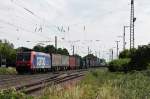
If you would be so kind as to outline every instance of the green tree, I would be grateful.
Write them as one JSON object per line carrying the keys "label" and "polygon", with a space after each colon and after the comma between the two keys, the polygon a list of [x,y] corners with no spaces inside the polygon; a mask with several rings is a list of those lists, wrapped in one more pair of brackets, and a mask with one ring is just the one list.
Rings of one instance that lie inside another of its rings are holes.
{"label": "green tree", "polygon": [[83,57],[84,59],[88,58],[89,59],[94,58],[98,58],[92,54],[89,54]]}
{"label": "green tree", "polygon": [[62,50],[62,54],[65,55],[69,55],[69,53],[67,49],[65,48],[63,49]]}
{"label": "green tree", "polygon": [[134,48],[134,49],[129,50],[127,49],[123,51],[119,54],[119,58],[131,58],[136,51],[137,49]]}
{"label": "green tree", "polygon": [[7,58],[7,66],[15,66],[16,64],[16,52],[18,52],[14,49],[12,49],[11,51],[10,49],[9,56]]}
{"label": "green tree", "polygon": [[37,45],[33,47],[33,50],[39,52],[44,52],[44,50],[45,50],[43,46],[39,45]]}
{"label": "green tree", "polygon": [[68,55],[69,55],[69,53],[67,49],[66,48],[62,49],[63,48],[58,48],[57,50],[57,54]]}
{"label": "green tree", "polygon": [[55,53],[65,55],[69,55],[69,53],[67,49],[65,47],[64,49],[60,48],[56,49],[53,45],[48,45],[45,47],[38,45],[37,45],[33,47],[34,52],[35,51],[49,53],[50,54]]}
{"label": "green tree", "polygon": [[62,54],[62,48],[58,48],[56,53],[58,54]]}
{"label": "green tree", "polygon": [[133,53],[131,57],[131,63],[132,69],[140,70],[147,69],[148,65],[149,67],[150,61],[150,45],[142,45],[144,46],[139,46],[137,50],[133,52],[131,53]]}
{"label": "green tree", "polygon": [[52,45],[47,45],[44,49],[45,54],[46,53],[51,53],[49,54],[56,53],[56,48]]}
{"label": "green tree", "polygon": [[5,59],[6,59],[7,64],[5,65],[10,66],[14,66],[16,61],[16,50],[14,49],[14,45],[13,44],[6,40],[5,40],[2,42],[1,40],[0,45],[0,58],[1,56],[0,60],[0,62],[2,58]]}
{"label": "green tree", "polygon": [[119,54],[119,58],[131,58],[131,54],[130,50],[127,49],[123,51]]}
{"label": "green tree", "polygon": [[19,47],[18,49],[17,47],[17,52],[25,52],[32,51],[32,49],[25,47]]}

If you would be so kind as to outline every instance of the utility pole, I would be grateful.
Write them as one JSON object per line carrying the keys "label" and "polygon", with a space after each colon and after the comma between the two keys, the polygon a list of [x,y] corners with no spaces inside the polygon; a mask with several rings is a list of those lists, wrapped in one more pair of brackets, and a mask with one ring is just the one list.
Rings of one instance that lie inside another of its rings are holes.
{"label": "utility pole", "polygon": [[136,18],[134,16],[134,0],[131,0],[131,9],[130,22],[130,50],[133,49],[134,49],[135,45],[135,39],[134,28],[134,24],[136,20]]}
{"label": "utility pole", "polygon": [[124,26],[123,39],[123,52],[126,48],[126,38],[125,40],[126,36],[126,28],[127,28],[131,26]]}
{"label": "utility pole", "polygon": [[119,46],[118,46],[120,41],[116,41],[117,47],[117,59],[119,55],[119,52],[118,54],[119,51]]}
{"label": "utility pole", "polygon": [[73,56],[75,54],[74,51],[75,46],[73,44]]}
{"label": "utility pole", "polygon": [[90,53],[90,49],[88,45],[88,56]]}
{"label": "utility pole", "polygon": [[57,36],[55,36],[55,48],[57,51]]}
{"label": "utility pole", "polygon": [[111,51],[112,59],[113,62],[113,48]]}
{"label": "utility pole", "polygon": [[95,55],[97,58],[97,51],[95,51]]}
{"label": "utility pole", "polygon": [[113,61],[113,48],[109,50],[110,56],[110,61]]}
{"label": "utility pole", "polygon": [[101,58],[101,52],[99,50],[99,58]]}

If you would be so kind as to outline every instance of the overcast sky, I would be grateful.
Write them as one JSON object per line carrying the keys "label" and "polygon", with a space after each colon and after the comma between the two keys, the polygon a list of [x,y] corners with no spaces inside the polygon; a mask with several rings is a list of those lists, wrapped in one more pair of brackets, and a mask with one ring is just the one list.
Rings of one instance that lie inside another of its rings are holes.
{"label": "overcast sky", "polygon": [[[109,49],[116,46],[115,40],[120,40],[120,52],[122,49],[122,39],[117,36],[121,36],[123,32],[123,25],[129,25],[130,11],[130,0],[0,0],[0,39],[7,39],[11,42],[14,43],[15,47],[25,46],[31,48],[40,41],[45,41],[50,40],[49,44],[54,44],[54,35],[58,36],[58,47],[67,47],[71,54],[71,45],[75,43],[75,52],[84,55],[88,53],[87,49],[89,45],[94,55],[96,50],[98,55],[99,50],[101,53],[101,57],[104,56],[102,53],[107,53]],[[135,0],[135,15],[137,19],[135,26],[135,40],[136,46],[139,45],[148,44],[150,41],[150,27],[149,29],[150,23],[150,8],[149,10],[150,4],[150,0]],[[129,28],[126,32],[127,47],[129,47]],[[59,29],[61,30],[63,25],[63,32],[59,31]],[[81,42],[73,42],[79,40]],[[72,43],[69,43],[70,40]],[[99,42],[96,40],[100,40]],[[30,41],[32,42],[25,42]],[[44,43],[47,44],[49,43]]]}

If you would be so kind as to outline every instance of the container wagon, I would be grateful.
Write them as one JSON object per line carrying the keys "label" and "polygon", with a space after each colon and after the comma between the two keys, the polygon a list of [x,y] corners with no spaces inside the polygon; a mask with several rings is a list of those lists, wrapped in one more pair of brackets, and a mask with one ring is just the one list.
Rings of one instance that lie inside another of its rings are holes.
{"label": "container wagon", "polygon": [[76,65],[76,69],[79,69],[80,67],[80,57],[77,56],[75,57],[76,61],[75,59]]}
{"label": "container wagon", "polygon": [[69,59],[69,69],[75,69],[76,67],[76,60],[75,56],[70,56]]}
{"label": "container wagon", "polygon": [[69,56],[63,55],[61,55],[61,63],[63,68],[61,69],[63,70],[67,70],[69,67]]}
{"label": "container wagon", "polygon": [[65,70],[69,68],[69,56],[58,54],[54,54],[50,55],[52,56],[52,70],[54,71]]}
{"label": "container wagon", "polygon": [[79,69],[81,65],[81,61],[80,57],[76,56],[70,56],[69,59],[69,69]]}
{"label": "container wagon", "polygon": [[90,66],[90,62],[88,58],[86,58],[82,60],[83,67],[85,68],[89,68]]}
{"label": "container wagon", "polygon": [[97,67],[101,66],[101,59],[97,58],[87,58],[83,60],[83,66],[87,68],[92,67],[90,68]]}
{"label": "container wagon", "polygon": [[52,70],[55,71],[60,70],[62,68],[61,59],[61,55],[59,54],[53,54],[51,55],[52,57],[51,61],[52,59]]}

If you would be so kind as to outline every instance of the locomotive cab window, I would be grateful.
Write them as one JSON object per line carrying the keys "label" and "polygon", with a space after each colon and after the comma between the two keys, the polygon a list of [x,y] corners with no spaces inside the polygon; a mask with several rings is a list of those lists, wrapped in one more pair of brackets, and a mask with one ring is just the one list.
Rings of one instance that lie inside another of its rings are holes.
{"label": "locomotive cab window", "polygon": [[29,61],[30,59],[31,54],[29,53],[18,53],[17,56],[17,60],[20,61]]}

